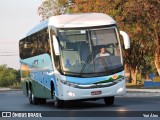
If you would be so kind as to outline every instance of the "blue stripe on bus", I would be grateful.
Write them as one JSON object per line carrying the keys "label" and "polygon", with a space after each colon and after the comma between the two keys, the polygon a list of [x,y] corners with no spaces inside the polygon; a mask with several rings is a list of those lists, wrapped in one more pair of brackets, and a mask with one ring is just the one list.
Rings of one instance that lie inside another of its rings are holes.
{"label": "blue stripe on bus", "polygon": [[[113,77],[113,75],[109,75],[109,76],[98,77],[86,78],[82,78],[72,77],[66,76],[66,80],[69,82],[75,83],[78,84],[85,84],[83,85],[88,84],[92,84],[93,83],[102,81],[107,80],[111,77]],[[124,76],[124,71],[117,73],[116,74],[116,75],[120,75]]]}

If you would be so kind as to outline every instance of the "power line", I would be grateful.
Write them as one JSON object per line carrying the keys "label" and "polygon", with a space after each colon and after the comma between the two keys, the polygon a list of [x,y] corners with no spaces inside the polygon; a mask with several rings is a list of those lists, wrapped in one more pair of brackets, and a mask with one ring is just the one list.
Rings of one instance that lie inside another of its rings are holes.
{"label": "power line", "polygon": [[19,52],[15,51],[16,52],[8,51],[1,51],[0,54],[0,56],[18,56],[19,54]]}
{"label": "power line", "polygon": [[0,54],[3,53],[20,53],[18,52],[0,52]]}
{"label": "power line", "polygon": [[0,42],[0,44],[17,44],[18,46],[18,43],[14,42]]}
{"label": "power line", "polygon": [[9,54],[7,55],[0,55],[1,56],[19,56],[19,54]]}

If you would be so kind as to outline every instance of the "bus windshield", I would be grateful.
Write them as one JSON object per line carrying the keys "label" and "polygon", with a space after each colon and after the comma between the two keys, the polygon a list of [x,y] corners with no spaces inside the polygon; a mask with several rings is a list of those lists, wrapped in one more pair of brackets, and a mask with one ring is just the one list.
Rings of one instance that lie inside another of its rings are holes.
{"label": "bus windshield", "polygon": [[70,29],[59,29],[58,34],[58,39],[60,44],[61,54],[60,54],[62,70],[65,74],[76,75],[80,75],[78,76],[85,75],[89,75],[93,74],[97,76],[101,73],[106,74],[104,75],[112,74],[117,72],[117,70],[122,70],[123,66],[121,50],[120,44],[118,40],[116,29],[116,28],[99,28],[94,29],[74,29],[76,30]]}

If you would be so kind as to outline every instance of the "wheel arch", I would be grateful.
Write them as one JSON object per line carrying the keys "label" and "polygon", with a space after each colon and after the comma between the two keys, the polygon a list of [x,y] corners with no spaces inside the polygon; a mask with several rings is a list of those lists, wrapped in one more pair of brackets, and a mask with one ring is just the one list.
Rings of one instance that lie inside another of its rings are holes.
{"label": "wheel arch", "polygon": [[55,89],[55,86],[53,85],[55,85],[52,79],[50,83],[51,89],[50,87],[51,91],[51,97],[53,100],[53,93]]}

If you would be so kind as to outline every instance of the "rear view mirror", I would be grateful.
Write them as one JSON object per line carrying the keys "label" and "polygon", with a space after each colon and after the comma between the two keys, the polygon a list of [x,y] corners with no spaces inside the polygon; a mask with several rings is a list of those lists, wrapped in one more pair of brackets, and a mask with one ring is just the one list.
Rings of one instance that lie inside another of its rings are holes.
{"label": "rear view mirror", "polygon": [[129,49],[130,47],[130,41],[129,37],[127,33],[123,31],[120,31],[120,33],[123,37],[125,49]]}
{"label": "rear view mirror", "polygon": [[60,55],[59,44],[57,39],[55,35],[53,35],[53,48],[54,46],[55,55],[58,55],[56,56]]}

